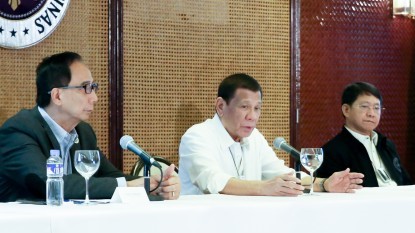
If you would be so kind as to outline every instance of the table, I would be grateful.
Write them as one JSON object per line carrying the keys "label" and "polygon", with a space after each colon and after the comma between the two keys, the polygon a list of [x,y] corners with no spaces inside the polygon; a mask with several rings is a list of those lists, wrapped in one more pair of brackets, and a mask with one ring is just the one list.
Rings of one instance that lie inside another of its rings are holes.
{"label": "table", "polygon": [[262,232],[305,232],[309,233],[340,232],[374,232],[378,233],[387,232],[415,232],[412,224],[414,220],[413,210],[415,210],[415,186],[402,186],[390,188],[365,188],[354,194],[324,193],[318,193],[314,196],[284,197],[268,197],[216,195],[182,196],[176,201],[150,202],[130,204],[104,204],[92,206],[83,206],[67,203],[60,207],[56,207],[11,203],[0,203],[0,232],[20,233],[52,233],[97,232],[101,233],[130,232],[211,232]]}

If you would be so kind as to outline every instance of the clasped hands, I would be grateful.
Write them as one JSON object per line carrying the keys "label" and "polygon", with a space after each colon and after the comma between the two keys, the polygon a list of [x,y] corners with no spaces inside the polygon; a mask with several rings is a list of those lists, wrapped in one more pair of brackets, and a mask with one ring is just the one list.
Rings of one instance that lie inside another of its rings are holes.
{"label": "clasped hands", "polygon": [[[174,173],[175,165],[171,164],[164,172],[163,178],[159,188],[158,186],[158,188],[152,193],[163,197],[164,197],[165,200],[175,200],[179,198],[180,193],[181,189],[180,180],[178,176]],[[150,181],[150,188],[151,190],[155,188],[160,180],[160,175],[152,175]]]}
{"label": "clasped hands", "polygon": [[[361,189],[364,176],[363,174],[359,173],[350,172],[349,167],[343,171],[333,173],[323,184],[325,189],[327,192],[342,193],[354,193],[356,189]],[[266,181],[265,188],[266,186],[266,191],[265,195],[280,196],[295,196],[303,194],[304,186],[300,185],[301,184],[301,180],[293,176],[293,173],[288,173],[274,178]],[[314,186],[316,191],[324,191],[315,186]],[[318,177],[314,184],[318,183],[320,179]]]}
{"label": "clasped hands", "polygon": [[[160,185],[157,189],[152,192],[152,194],[162,196],[166,200],[175,200],[179,198],[181,189],[180,181],[178,176],[174,173],[175,165],[171,164],[163,173],[163,178]],[[150,178],[150,190],[152,190],[157,187],[157,186],[160,181],[160,175],[152,175]],[[144,185],[144,178],[140,178],[127,182],[127,186],[135,186],[135,187]]]}

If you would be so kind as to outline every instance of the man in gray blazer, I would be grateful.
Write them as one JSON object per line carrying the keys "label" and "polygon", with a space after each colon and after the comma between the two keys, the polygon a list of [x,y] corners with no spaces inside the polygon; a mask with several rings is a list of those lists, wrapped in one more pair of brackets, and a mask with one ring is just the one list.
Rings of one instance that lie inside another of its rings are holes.
{"label": "man in gray blazer", "polygon": [[[94,82],[90,71],[82,61],[81,55],[71,52],[65,52],[45,58],[37,67],[36,74],[37,95],[36,99],[37,105],[33,109],[21,111],[6,121],[0,129],[0,202],[15,201],[19,199],[45,199],[46,193],[46,163],[51,149],[59,149],[64,162],[64,199],[76,199],[85,197],[85,180],[74,168],[73,158],[75,150],[98,150],[96,136],[91,126],[84,121],[88,119],[98,99],[96,93],[98,89],[98,84]],[[125,175],[113,166],[101,152],[101,160],[99,169],[89,181],[89,198],[111,198],[116,186],[142,186],[144,182],[143,178]],[[180,185],[178,177],[171,175],[175,165],[171,165],[167,170],[160,188],[155,192],[167,199],[177,199],[180,192]],[[155,179],[151,179],[151,189],[159,182]]]}

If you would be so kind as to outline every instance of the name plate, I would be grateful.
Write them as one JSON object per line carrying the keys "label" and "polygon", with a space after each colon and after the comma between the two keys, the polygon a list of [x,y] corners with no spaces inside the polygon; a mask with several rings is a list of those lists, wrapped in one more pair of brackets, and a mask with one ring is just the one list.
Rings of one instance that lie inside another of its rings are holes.
{"label": "name plate", "polygon": [[138,203],[149,202],[146,191],[145,191],[144,187],[117,187],[111,199],[111,203]]}

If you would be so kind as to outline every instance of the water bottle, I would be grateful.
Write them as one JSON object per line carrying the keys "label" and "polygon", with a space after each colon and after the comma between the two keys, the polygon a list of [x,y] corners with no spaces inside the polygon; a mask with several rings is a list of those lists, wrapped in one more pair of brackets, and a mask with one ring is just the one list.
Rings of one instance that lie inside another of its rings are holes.
{"label": "water bottle", "polygon": [[63,193],[64,188],[63,173],[63,160],[59,157],[60,151],[58,150],[50,150],[50,157],[48,158],[46,167],[47,171],[46,194],[46,201],[47,205],[54,206],[58,206],[62,205],[64,200]]}

